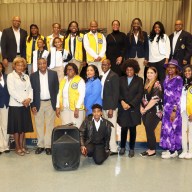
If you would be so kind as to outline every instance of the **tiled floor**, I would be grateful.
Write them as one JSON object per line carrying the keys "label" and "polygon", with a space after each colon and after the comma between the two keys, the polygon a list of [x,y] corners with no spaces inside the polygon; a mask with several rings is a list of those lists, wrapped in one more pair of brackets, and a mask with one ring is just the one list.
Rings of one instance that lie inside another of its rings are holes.
{"label": "tiled floor", "polygon": [[29,155],[21,157],[12,152],[8,154],[2,154],[0,157],[0,192],[58,192],[192,192],[192,160],[181,160],[177,158],[176,159],[162,160],[160,157],[160,151],[156,157],[146,158],[139,157],[139,150],[137,150],[135,157],[131,159],[126,156],[112,156],[104,162],[104,164],[100,166],[94,164],[92,159],[81,157],[81,162],[79,167],[76,171],[60,172],[53,169],[51,156],[46,155],[45,153],[39,155],[35,155],[33,150]]}

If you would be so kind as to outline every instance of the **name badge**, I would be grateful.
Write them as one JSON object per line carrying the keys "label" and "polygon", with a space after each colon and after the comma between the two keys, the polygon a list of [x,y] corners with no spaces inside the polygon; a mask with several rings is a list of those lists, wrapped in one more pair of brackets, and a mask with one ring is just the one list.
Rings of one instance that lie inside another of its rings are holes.
{"label": "name badge", "polygon": [[98,42],[99,44],[103,44],[103,40],[100,38],[98,38]]}
{"label": "name badge", "polygon": [[78,41],[82,42],[83,38],[81,37],[77,37]]}
{"label": "name badge", "polygon": [[71,88],[73,89],[77,89],[78,88],[78,84],[76,83],[72,83]]}

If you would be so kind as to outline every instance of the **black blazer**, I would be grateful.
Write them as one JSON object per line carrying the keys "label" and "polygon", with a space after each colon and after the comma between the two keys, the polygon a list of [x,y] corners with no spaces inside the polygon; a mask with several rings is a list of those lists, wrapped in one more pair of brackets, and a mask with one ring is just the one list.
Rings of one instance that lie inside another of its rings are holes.
{"label": "black blazer", "polygon": [[118,106],[119,90],[119,77],[116,73],[111,70],[110,71],[104,83],[103,92],[103,109],[106,110],[112,109],[115,110]]}
{"label": "black blazer", "polygon": [[172,58],[176,59],[181,66],[183,66],[183,60],[185,60],[189,63],[188,64],[190,63],[190,58],[192,55],[192,35],[188,32],[182,30],[182,31],[177,41],[174,52],[173,54],[173,48],[172,46],[174,34],[172,34],[169,36],[170,40],[171,52],[170,58]]}
{"label": "black blazer", "polygon": [[[119,99],[120,105],[119,103],[118,118],[118,122],[121,127],[129,127],[136,126],[141,123],[141,117],[140,110],[140,106],[143,94],[144,87],[143,86],[143,79],[137,76],[134,76],[129,86],[128,85],[127,76],[124,76],[120,78],[120,94]],[[121,101],[123,100],[131,106],[131,108],[127,110],[124,110],[121,104]]]}
{"label": "black blazer", "polygon": [[[51,102],[53,110],[57,109],[56,108],[56,104],[57,96],[59,88],[59,83],[57,73],[54,71],[48,70],[48,81],[49,89],[51,100]],[[40,84],[39,71],[35,71],[37,72],[31,74],[30,78],[31,84],[33,91],[33,102],[31,103],[31,107],[36,107],[38,112],[40,108],[40,92],[41,92],[40,88]]]}
{"label": "black blazer", "polygon": [[143,31],[144,40],[143,44],[142,42],[138,40],[137,44],[133,35],[131,37],[131,43],[130,40],[130,33],[127,34],[127,36],[126,43],[127,41],[126,53],[125,58],[127,59],[131,58],[135,58],[137,54],[138,59],[139,58],[145,58],[145,60],[148,60],[149,58],[149,46],[147,33]]}
{"label": "black blazer", "polygon": [[[9,62],[12,62],[17,55],[17,47],[16,40],[12,27],[9,28],[5,29],[4,29],[2,34],[1,43],[2,55],[3,59],[8,59]],[[21,57],[26,58],[26,44],[27,32],[25,30],[21,29],[20,30],[20,53]]]}
{"label": "black blazer", "polygon": [[3,74],[3,77],[0,77],[4,79],[4,88],[0,83],[0,108],[3,108],[4,106],[8,107],[9,103],[9,97],[10,99],[9,93],[7,87],[7,75],[5,74]]}

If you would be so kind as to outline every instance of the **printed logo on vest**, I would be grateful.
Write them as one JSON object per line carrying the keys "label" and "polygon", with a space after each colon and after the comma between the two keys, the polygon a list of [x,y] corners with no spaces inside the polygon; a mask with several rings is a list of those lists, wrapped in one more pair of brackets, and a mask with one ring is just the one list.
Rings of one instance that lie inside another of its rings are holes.
{"label": "printed logo on vest", "polygon": [[83,38],[81,37],[77,37],[78,41],[82,42],[83,40]]}
{"label": "printed logo on vest", "polygon": [[72,83],[71,88],[73,89],[77,89],[78,87],[78,83]]}
{"label": "printed logo on vest", "polygon": [[98,38],[98,42],[99,44],[103,44],[103,40],[100,38]]}
{"label": "printed logo on vest", "polygon": [[189,91],[192,95],[192,86],[189,90]]}

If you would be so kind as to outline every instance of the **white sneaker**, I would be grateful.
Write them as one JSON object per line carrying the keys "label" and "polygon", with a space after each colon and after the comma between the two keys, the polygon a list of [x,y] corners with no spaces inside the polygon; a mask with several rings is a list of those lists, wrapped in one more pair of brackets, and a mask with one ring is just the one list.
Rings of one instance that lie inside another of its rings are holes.
{"label": "white sneaker", "polygon": [[178,156],[178,152],[176,150],[174,153],[170,155],[172,159],[173,158],[174,158]]}
{"label": "white sneaker", "polygon": [[162,154],[163,155],[170,152],[168,151],[170,150],[165,150],[167,151],[163,151]]}
{"label": "white sneaker", "polygon": [[180,159],[186,158],[186,157],[188,153],[186,152],[182,152],[179,156]]}
{"label": "white sneaker", "polygon": [[192,153],[187,153],[185,157],[187,159],[192,159]]}
{"label": "white sneaker", "polygon": [[160,156],[164,159],[168,159],[171,158],[171,153],[168,151],[164,153]]}

